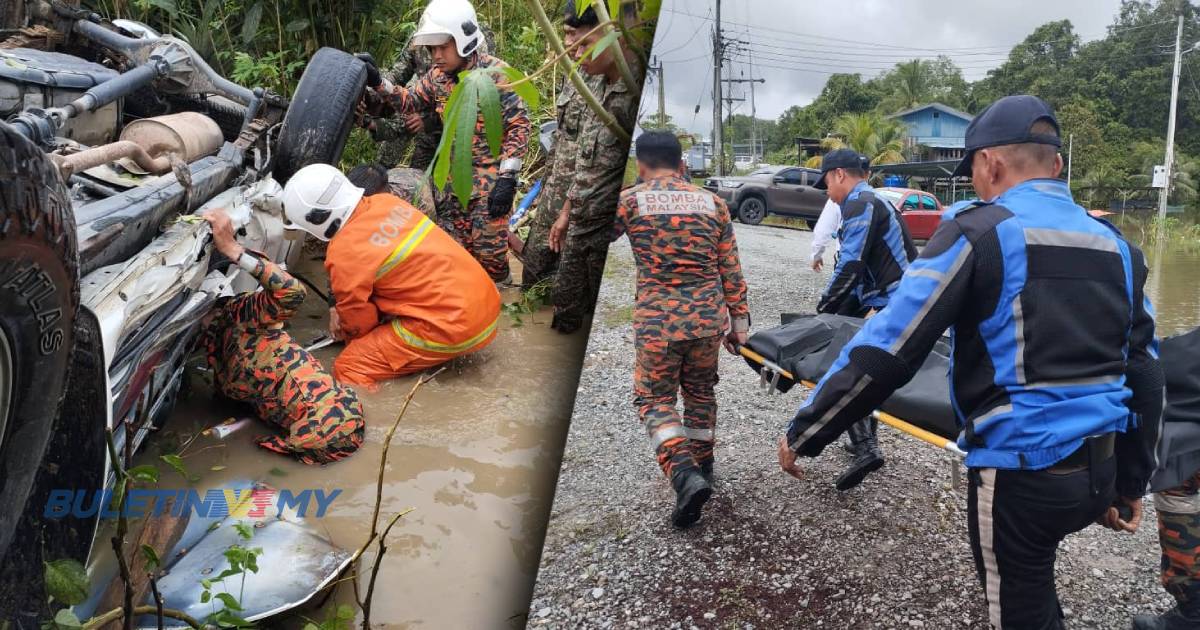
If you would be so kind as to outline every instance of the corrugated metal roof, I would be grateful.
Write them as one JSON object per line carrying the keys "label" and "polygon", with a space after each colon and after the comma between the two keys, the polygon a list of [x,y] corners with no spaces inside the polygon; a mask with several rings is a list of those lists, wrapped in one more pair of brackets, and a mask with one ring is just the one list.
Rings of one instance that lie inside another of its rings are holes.
{"label": "corrugated metal roof", "polygon": [[896,118],[927,109],[932,108],[969,121],[973,119],[972,115],[940,103],[935,102],[922,105],[895,113],[886,117],[891,118]]}

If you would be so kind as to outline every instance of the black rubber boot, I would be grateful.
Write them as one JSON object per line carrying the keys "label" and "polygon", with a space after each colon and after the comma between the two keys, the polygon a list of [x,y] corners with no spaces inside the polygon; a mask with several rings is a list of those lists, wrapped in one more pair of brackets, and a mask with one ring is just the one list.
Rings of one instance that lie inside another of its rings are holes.
{"label": "black rubber boot", "polygon": [[679,470],[673,475],[672,482],[677,498],[676,505],[671,518],[673,526],[681,529],[689,527],[699,521],[702,515],[702,508],[711,496],[713,490],[698,468],[688,467]]}
{"label": "black rubber boot", "polygon": [[711,486],[714,482],[714,459],[709,459],[699,463],[699,468],[701,473],[704,478]]}
{"label": "black rubber boot", "polygon": [[875,432],[876,425],[872,419],[863,419],[852,425],[848,431],[852,443],[855,449],[854,458],[847,470],[838,477],[835,486],[840,491],[845,491],[855,487],[861,483],[869,473],[879,469],[884,465],[884,459],[878,447]]}
{"label": "black rubber boot", "polygon": [[1200,606],[1190,606],[1188,610],[1178,606],[1161,615],[1138,615],[1134,617],[1132,624],[1133,630],[1195,630],[1200,629]]}

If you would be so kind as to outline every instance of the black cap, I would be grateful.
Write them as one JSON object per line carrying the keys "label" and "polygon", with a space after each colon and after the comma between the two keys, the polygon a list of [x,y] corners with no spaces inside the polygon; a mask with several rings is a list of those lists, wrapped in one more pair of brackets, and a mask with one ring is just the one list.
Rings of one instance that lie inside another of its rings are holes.
{"label": "black cap", "polygon": [[848,168],[865,170],[869,169],[870,161],[867,157],[851,149],[839,149],[828,152],[823,158],[821,165],[821,176],[813,187],[822,190],[827,189],[826,175],[829,171],[839,168]]}
{"label": "black cap", "polygon": [[[972,172],[972,161],[974,153],[978,149],[1005,145],[1029,143],[1045,144],[1061,147],[1060,128],[1050,105],[1038,97],[1030,95],[1014,95],[1001,98],[988,106],[973,119],[965,132],[965,145],[966,153],[954,171],[953,176],[969,176]],[[1042,120],[1049,122],[1055,129],[1055,134],[1033,134],[1031,129],[1035,123]]]}

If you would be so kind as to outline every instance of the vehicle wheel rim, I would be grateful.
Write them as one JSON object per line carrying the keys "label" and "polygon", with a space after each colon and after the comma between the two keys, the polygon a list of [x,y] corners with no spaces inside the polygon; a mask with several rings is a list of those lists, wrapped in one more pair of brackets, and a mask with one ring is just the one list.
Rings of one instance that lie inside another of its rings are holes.
{"label": "vehicle wheel rim", "polygon": [[749,211],[748,216],[753,220],[761,217],[763,209],[761,203],[754,199],[749,205]]}
{"label": "vehicle wheel rim", "polygon": [[7,431],[7,424],[9,420],[14,376],[13,365],[13,357],[10,343],[6,332],[0,327],[0,451],[1,453]]}

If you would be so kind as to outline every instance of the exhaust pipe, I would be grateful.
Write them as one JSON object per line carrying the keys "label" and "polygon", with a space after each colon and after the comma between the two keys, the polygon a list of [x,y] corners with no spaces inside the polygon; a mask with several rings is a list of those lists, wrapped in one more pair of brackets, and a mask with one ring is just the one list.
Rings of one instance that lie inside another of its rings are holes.
{"label": "exhaust pipe", "polygon": [[119,141],[65,156],[52,154],[51,158],[57,165],[64,178],[69,178],[72,174],[124,158],[130,159],[146,173],[163,174],[172,168],[172,156],[186,163],[217,152],[224,140],[219,127],[210,117],[196,112],[182,112],[174,114],[138,120],[126,126],[122,133]]}

